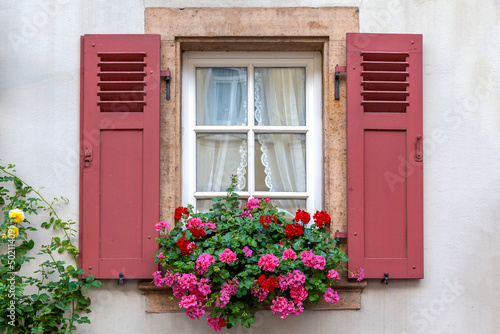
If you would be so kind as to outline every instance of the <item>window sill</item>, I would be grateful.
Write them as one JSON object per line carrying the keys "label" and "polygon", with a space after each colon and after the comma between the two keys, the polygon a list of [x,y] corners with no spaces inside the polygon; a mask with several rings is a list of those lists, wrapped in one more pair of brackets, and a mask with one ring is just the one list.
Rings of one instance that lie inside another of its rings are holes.
{"label": "window sill", "polygon": [[[341,300],[336,304],[332,304],[325,301],[322,297],[317,306],[309,302],[306,309],[315,311],[330,310],[359,310],[361,307],[361,294],[367,285],[366,281],[356,282],[358,281],[349,281],[344,279],[335,284],[335,291],[336,289]],[[171,301],[169,297],[173,297],[172,289],[168,287],[157,287],[151,282],[139,282],[138,287],[146,297],[146,312],[149,313],[185,312],[178,307],[178,302],[175,297]],[[267,306],[263,309],[269,309]]]}

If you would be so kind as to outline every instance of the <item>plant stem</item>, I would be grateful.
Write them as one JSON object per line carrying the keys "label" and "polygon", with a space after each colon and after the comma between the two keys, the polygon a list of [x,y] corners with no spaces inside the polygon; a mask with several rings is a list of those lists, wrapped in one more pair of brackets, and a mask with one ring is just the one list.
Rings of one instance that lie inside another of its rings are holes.
{"label": "plant stem", "polygon": [[[25,186],[30,187],[33,192],[48,206],[56,218],[60,221],[61,221],[60,217],[58,216],[56,211],[53,207],[52,204],[47,201],[41,194],[41,193],[33,188],[23,180],[16,175],[8,171],[3,167],[0,167],[4,173],[5,173],[17,179],[22,182]],[[63,230],[65,234],[66,238],[71,246],[74,246],[71,241],[70,237],[67,232],[67,228],[63,227]],[[77,255],[72,255],[73,258],[75,262],[77,269],[79,269],[78,266],[78,260]]]}

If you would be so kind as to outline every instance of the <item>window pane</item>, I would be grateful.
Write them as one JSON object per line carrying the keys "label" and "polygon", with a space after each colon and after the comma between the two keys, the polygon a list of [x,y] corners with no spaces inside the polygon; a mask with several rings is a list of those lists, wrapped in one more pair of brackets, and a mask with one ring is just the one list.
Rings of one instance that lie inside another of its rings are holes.
{"label": "window pane", "polygon": [[305,134],[255,134],[255,188],[257,191],[302,192],[306,191],[306,164],[305,155],[306,151],[305,142]]}
{"label": "window pane", "polygon": [[231,181],[230,179],[231,175],[237,175],[239,187],[239,190],[246,190],[247,152],[247,138],[246,134],[197,134],[196,170],[197,176],[197,183],[196,190],[204,192],[211,191],[225,191],[229,186]]}
{"label": "window pane", "polygon": [[196,125],[247,125],[247,68],[196,68]]}
{"label": "window pane", "polygon": [[285,217],[287,220],[291,220],[295,218],[295,213],[296,213],[298,209],[305,210],[306,208],[306,200],[302,200],[282,199],[272,199],[270,203],[274,206],[278,206],[279,210],[285,212]]}
{"label": "window pane", "polygon": [[255,68],[255,95],[254,99],[255,107],[255,124],[265,126],[306,126],[305,83],[305,68]]}

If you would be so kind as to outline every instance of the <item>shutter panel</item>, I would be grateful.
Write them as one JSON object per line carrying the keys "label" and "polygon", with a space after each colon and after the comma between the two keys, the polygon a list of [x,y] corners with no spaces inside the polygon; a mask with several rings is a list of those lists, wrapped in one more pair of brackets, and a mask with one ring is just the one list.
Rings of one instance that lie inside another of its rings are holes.
{"label": "shutter panel", "polygon": [[80,264],[86,275],[94,274],[98,278],[118,278],[121,272],[125,278],[151,278],[151,273],[158,269],[153,257],[157,249],[155,224],[159,219],[159,189],[160,53],[160,35],[84,35],[81,40],[81,145],[82,163],[81,167]]}
{"label": "shutter panel", "polygon": [[349,270],[354,271],[358,266],[364,269],[366,278],[383,278],[386,272],[390,278],[423,278],[423,181],[422,140],[422,35],[394,34],[374,34],[352,33],[347,35],[347,151],[348,189],[348,242]]}

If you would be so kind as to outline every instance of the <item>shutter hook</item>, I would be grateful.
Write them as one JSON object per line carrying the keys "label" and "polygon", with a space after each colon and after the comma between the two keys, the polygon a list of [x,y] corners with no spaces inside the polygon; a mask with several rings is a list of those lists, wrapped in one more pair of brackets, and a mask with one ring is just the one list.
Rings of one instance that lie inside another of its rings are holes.
{"label": "shutter hook", "polygon": [[169,68],[167,68],[165,79],[166,79],[166,99],[169,100],[170,100],[170,86],[171,74]]}
{"label": "shutter hook", "polygon": [[121,273],[120,272],[119,277],[118,285],[124,285],[124,275],[125,274]]}
{"label": "shutter hook", "polygon": [[338,63],[335,68],[335,73],[334,90],[335,100],[339,100],[340,99],[339,88],[340,72],[346,72],[346,66],[338,66]]}
{"label": "shutter hook", "polygon": [[388,285],[389,275],[389,273],[387,272],[385,273],[384,274],[384,282],[387,286]]}

